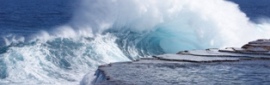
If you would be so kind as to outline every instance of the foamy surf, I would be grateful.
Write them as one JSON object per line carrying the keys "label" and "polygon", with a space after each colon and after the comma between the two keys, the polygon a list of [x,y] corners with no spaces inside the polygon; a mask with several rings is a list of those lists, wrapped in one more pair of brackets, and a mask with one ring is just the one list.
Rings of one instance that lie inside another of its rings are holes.
{"label": "foamy surf", "polygon": [[40,33],[33,35],[31,39],[26,40],[22,37],[9,37],[3,36],[7,45],[1,48],[0,61],[0,84],[48,84],[61,85],[65,84],[69,85],[80,84],[91,84],[90,80],[96,77],[93,75],[98,65],[104,64],[112,62],[127,61],[143,57],[149,57],[149,55],[154,55],[166,53],[175,53],[182,50],[197,49],[203,49],[203,48],[239,46],[249,41],[259,38],[268,38],[269,30],[269,25],[267,22],[261,23],[256,23],[250,22],[248,17],[244,13],[240,11],[238,5],[228,1],[222,0],[207,0],[203,1],[189,0],[143,0],[145,1],[135,0],[81,0],[81,3],[75,12],[75,15],[71,21],[65,25],[58,27],[51,31],[41,31]]}

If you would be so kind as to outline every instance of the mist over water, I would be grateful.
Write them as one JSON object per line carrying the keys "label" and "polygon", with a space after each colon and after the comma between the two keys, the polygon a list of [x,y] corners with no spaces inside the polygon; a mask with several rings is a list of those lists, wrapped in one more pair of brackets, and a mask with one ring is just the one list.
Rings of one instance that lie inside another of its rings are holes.
{"label": "mist over water", "polygon": [[267,19],[258,23],[253,23],[239,8],[237,4],[228,1],[220,0],[206,0],[204,1],[188,0],[106,0],[80,0],[80,6],[75,9],[73,17],[69,23],[57,27],[50,31],[41,31],[37,34],[33,34],[29,40],[21,36],[15,36],[3,37],[6,45],[0,49],[0,84],[56,84],[60,85],[67,84],[89,84],[94,77],[94,73],[98,65],[114,62],[133,60],[142,57],[149,57],[155,55],[166,53],[175,53],[182,50],[229,47],[234,46],[238,47],[252,40],[260,38],[269,38],[270,28]]}
{"label": "mist over water", "polygon": [[[184,0],[154,1],[148,0],[143,2],[138,0],[125,1],[121,0],[95,1],[83,0],[81,6],[77,11],[75,15],[80,15],[74,17],[72,26],[76,28],[91,29],[92,33],[90,34],[96,34],[101,33],[108,29],[113,30],[119,32],[128,30],[137,33],[142,33],[157,34],[155,35],[160,41],[160,46],[165,49],[171,49],[171,45],[173,46],[181,46],[179,47],[174,47],[176,50],[164,51],[167,52],[176,52],[180,50],[189,49],[193,49],[213,47],[236,46],[242,45],[248,41],[253,40],[259,38],[267,38],[267,34],[270,31],[259,31],[262,30],[269,30],[266,22],[256,24],[250,21],[246,14],[240,11],[238,5],[231,2],[220,0],[219,1],[211,0],[203,2]],[[176,42],[173,44],[169,41]],[[170,42],[169,46],[166,42]],[[181,44],[186,45],[182,47]],[[170,46],[167,48],[165,47]]]}

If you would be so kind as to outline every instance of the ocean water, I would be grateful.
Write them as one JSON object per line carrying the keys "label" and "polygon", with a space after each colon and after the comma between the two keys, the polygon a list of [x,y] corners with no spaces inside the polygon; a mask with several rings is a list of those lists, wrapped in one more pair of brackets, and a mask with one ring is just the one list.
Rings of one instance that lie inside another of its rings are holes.
{"label": "ocean water", "polygon": [[269,38],[270,28],[269,20],[270,14],[269,7],[270,1],[266,0],[234,0],[230,1],[224,0],[207,0],[203,1],[187,0],[145,0],[143,1],[137,0],[48,0],[0,0],[0,47],[0,85],[35,85],[39,84],[64,85],[76,85],[82,83],[90,83],[95,76],[93,75],[98,65],[114,62],[133,60],[142,57],[150,57],[150,55],[156,55],[166,53],[175,53],[182,50],[213,48],[218,48],[234,46],[238,47],[247,42],[253,40],[260,38]]}

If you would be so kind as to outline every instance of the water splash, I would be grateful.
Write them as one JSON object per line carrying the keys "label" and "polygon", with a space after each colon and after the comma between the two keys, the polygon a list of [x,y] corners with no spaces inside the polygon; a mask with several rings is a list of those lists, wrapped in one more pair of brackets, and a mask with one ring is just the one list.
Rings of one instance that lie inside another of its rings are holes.
{"label": "water splash", "polygon": [[269,25],[267,22],[263,23],[251,23],[244,13],[239,10],[237,4],[223,0],[207,0],[203,2],[194,0],[114,0],[81,0],[81,5],[77,10],[74,17],[71,22],[59,27],[51,31],[43,31],[33,36],[28,42],[22,38],[18,40],[14,38],[4,37],[8,46],[1,48],[0,55],[0,84],[74,84],[79,84],[79,82],[89,83],[90,79],[94,77],[93,74],[98,65],[113,62],[132,60],[141,57],[148,57],[148,55],[153,55],[165,53],[174,53],[181,50],[198,49],[217,47],[240,46],[248,41],[260,38],[269,38],[268,34],[270,33]]}

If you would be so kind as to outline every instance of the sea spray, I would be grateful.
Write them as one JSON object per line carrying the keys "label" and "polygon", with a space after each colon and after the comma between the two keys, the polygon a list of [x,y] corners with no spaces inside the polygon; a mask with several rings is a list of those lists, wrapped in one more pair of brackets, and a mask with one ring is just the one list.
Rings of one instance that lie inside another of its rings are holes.
{"label": "sea spray", "polygon": [[150,55],[154,55],[166,53],[174,53],[182,50],[197,49],[201,49],[215,47],[219,48],[220,47],[239,46],[249,41],[259,38],[269,38],[268,35],[270,32],[268,23],[251,23],[244,13],[239,10],[238,5],[228,1],[222,0],[206,0],[202,1],[192,0],[81,0],[81,3],[75,12],[72,20],[65,25],[57,27],[51,31],[40,31],[40,33],[33,35],[31,39],[18,38],[4,37],[7,46],[1,48],[0,61],[1,72],[0,75],[0,84],[57,84],[55,85],[69,84],[73,85],[83,82],[88,84],[94,77],[93,73],[94,73],[98,65],[106,64],[111,62],[126,61],[133,60],[142,57],[149,57]]}

